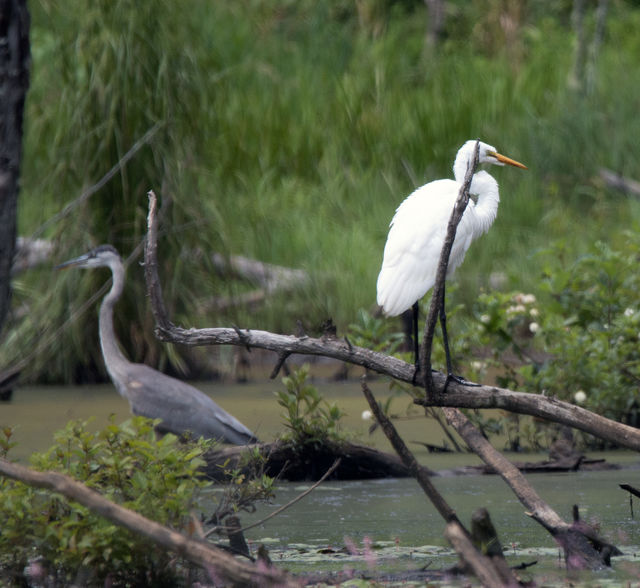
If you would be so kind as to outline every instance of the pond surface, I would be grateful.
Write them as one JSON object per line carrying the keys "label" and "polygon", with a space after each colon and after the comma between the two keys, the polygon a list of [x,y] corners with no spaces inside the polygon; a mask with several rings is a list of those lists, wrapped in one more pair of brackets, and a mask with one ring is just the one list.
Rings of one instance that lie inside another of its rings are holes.
{"label": "pond surface", "polygon": [[[414,569],[430,564],[436,570],[456,562],[443,537],[444,523],[412,478],[325,484],[276,517],[246,532],[247,539],[254,545],[265,543],[277,563],[293,571],[358,569],[366,571],[368,566],[381,565]],[[602,534],[625,551],[625,557],[614,560],[614,572],[598,576],[597,585],[640,579],[640,561],[636,556],[640,542],[640,505],[636,504],[636,519],[630,515],[628,494],[617,487],[623,482],[640,488],[640,470],[633,467],[624,470],[528,476],[533,486],[565,520],[570,520],[573,503],[579,505],[583,520],[600,524]],[[112,413],[117,423],[130,417],[128,402],[120,397],[110,385],[83,387],[28,387],[16,389],[12,403],[0,403],[0,426],[12,425],[18,445],[12,452],[14,458],[26,463],[31,452],[44,450],[53,443],[52,433],[70,420],[93,418],[96,429],[105,425]],[[497,476],[434,477],[435,484],[467,525],[474,509],[487,507],[512,564],[539,559],[531,574],[557,584],[564,576],[563,565],[558,559],[558,551],[547,533],[523,513],[525,509]],[[266,380],[263,384],[240,385],[200,384],[197,386],[268,442],[282,431],[281,410],[273,393],[282,386],[279,382]],[[407,417],[407,413],[420,414],[405,397],[394,400],[393,411],[402,417],[396,425],[420,461],[436,470],[477,463],[476,457],[464,454],[430,454],[416,441],[443,444],[444,434],[433,421]],[[360,414],[368,408],[357,382],[318,385],[327,400],[338,404],[347,414],[343,426],[358,440],[388,451],[387,441],[379,431],[368,435],[369,422],[363,421]],[[241,513],[242,525],[255,523],[300,494],[308,485],[279,483],[274,501],[259,506],[256,514]],[[604,455],[609,460],[634,466],[640,461],[631,451]],[[362,551],[365,540],[373,543],[370,557],[344,552],[345,544]],[[371,387],[381,401],[389,395],[386,383],[374,382]],[[545,456],[518,455],[515,459],[534,461]]]}

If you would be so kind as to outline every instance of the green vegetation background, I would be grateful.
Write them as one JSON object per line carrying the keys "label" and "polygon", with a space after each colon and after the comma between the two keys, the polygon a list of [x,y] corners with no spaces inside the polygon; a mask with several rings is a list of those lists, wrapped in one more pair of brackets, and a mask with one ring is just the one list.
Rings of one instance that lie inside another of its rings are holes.
{"label": "green vegetation background", "polygon": [[[15,277],[12,322],[5,329],[0,354],[3,366],[29,358],[24,374],[30,381],[85,381],[104,377],[97,336],[96,303],[70,322],[75,312],[108,278],[107,272],[54,272],[51,266],[105,241],[114,244],[126,258],[141,241],[145,230],[148,189],[155,189],[165,207],[160,255],[166,299],[175,322],[184,326],[232,325],[293,333],[299,319],[311,334],[330,316],[343,332],[362,308],[374,310],[376,279],[389,222],[397,206],[417,185],[449,175],[455,151],[468,138],[480,138],[529,166],[529,171],[494,169],[503,196],[498,218],[491,232],[474,246],[457,274],[456,300],[470,308],[478,294],[497,281],[506,289],[537,293],[545,263],[535,254],[555,243],[566,259],[576,259],[598,240],[623,248],[628,231],[638,231],[640,202],[603,186],[597,171],[602,166],[640,179],[640,67],[640,8],[636,2],[612,1],[589,92],[569,87],[575,48],[570,1],[449,1],[443,41],[435,48],[426,47],[427,12],[422,1],[273,0],[211,1],[35,0],[31,4],[32,82],[28,97],[19,217],[20,235],[51,238],[56,247],[51,264]],[[156,342],[138,255],[129,266],[126,294],[117,311],[117,330],[131,359],[178,372],[199,364],[210,350],[189,353]],[[272,297],[264,306],[216,311],[212,299],[252,289],[250,285],[217,276],[208,257],[215,251],[308,270],[312,283],[300,291]],[[43,224],[100,179],[146,131],[160,124],[152,140],[107,186],[55,222]],[[587,13],[586,34],[593,34],[594,15]]]}

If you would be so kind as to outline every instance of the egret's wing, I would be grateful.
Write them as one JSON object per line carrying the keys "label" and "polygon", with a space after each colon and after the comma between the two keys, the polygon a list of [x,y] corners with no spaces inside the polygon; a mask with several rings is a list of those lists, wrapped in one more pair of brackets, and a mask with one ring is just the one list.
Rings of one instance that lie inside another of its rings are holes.
{"label": "egret's wing", "polygon": [[388,316],[395,316],[410,308],[415,302],[424,296],[434,283],[440,254],[446,233],[449,218],[459,190],[459,184],[452,180],[438,180],[425,185],[413,192],[398,208],[393,218],[384,252],[382,267],[377,281],[378,303]]}

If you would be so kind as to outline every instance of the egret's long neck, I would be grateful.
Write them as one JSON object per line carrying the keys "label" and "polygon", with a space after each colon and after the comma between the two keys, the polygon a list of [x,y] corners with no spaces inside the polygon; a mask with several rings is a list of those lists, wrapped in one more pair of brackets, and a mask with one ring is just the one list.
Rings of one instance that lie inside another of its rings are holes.
{"label": "egret's long neck", "polygon": [[[479,171],[473,175],[469,193],[478,197],[473,210],[477,221],[474,231],[476,237],[487,231],[496,218],[499,201],[499,191],[497,181],[485,171]],[[459,151],[456,157],[453,168],[455,179],[461,186],[464,182],[468,167],[472,165],[475,147],[475,141],[468,141]]]}
{"label": "egret's long neck", "polygon": [[477,195],[477,201],[474,207],[474,213],[477,223],[475,230],[477,237],[488,230],[496,218],[500,199],[498,183],[490,174],[485,171],[480,171],[473,176],[470,188],[470,194]]}
{"label": "egret's long neck", "polygon": [[453,167],[454,176],[456,181],[461,184],[464,182],[467,170],[472,164],[475,150],[475,142],[469,140],[458,152],[455,159]]}
{"label": "egret's long neck", "polygon": [[115,333],[113,321],[113,307],[122,294],[124,282],[124,267],[121,265],[111,266],[113,282],[110,290],[103,300],[100,308],[99,323],[100,342],[105,363],[110,375],[117,371],[120,366],[130,363],[125,357],[120,349]]}

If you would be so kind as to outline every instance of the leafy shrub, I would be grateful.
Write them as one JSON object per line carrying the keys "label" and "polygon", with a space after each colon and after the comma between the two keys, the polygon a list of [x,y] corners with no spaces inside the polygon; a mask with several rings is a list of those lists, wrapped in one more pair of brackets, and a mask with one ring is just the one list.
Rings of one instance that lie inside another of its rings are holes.
{"label": "leafy shrub", "polygon": [[[101,584],[108,576],[112,582],[132,583],[136,585],[175,586],[188,567],[184,561],[92,512],[85,507],[49,491],[32,487],[0,477],[0,518],[3,522],[0,538],[0,568],[17,576],[33,557],[39,556],[56,579],[64,584],[81,571]],[[198,476],[198,470],[203,463],[202,455],[212,443],[203,440],[183,445],[174,434],[156,439],[153,421],[136,416],[118,426],[112,423],[98,433],[89,431],[86,422],[73,421],[55,435],[56,444],[45,453],[32,455],[31,466],[38,470],[50,470],[67,474],[99,492],[107,498],[162,524],[179,530],[185,529],[199,494],[210,483]],[[3,448],[10,439],[10,431],[4,430]]]}
{"label": "leafy shrub", "polygon": [[285,425],[290,431],[282,437],[293,443],[294,447],[301,447],[307,444],[334,441],[339,442],[345,438],[339,427],[339,422],[343,414],[337,405],[327,403],[322,397],[315,386],[308,383],[309,369],[308,363],[290,375],[281,379],[286,389],[276,392],[278,404],[285,408]]}
{"label": "leafy shrub", "polygon": [[[480,362],[468,356],[469,365],[485,373],[492,370],[499,385],[534,393],[541,393],[579,404],[607,417],[637,425],[632,419],[639,405],[638,384],[640,377],[640,310],[638,303],[640,276],[637,271],[637,261],[640,256],[640,237],[629,232],[623,247],[618,249],[602,242],[594,243],[588,252],[574,261],[570,261],[562,243],[557,243],[539,254],[544,260],[538,295],[518,293],[495,293],[479,295],[474,310],[476,321],[462,336],[472,342],[469,347],[483,350],[483,358]],[[539,431],[529,434],[531,447],[540,446]],[[499,433],[508,433],[502,426]]]}

